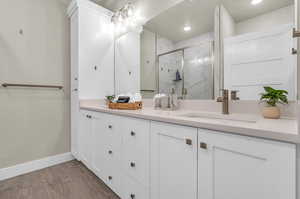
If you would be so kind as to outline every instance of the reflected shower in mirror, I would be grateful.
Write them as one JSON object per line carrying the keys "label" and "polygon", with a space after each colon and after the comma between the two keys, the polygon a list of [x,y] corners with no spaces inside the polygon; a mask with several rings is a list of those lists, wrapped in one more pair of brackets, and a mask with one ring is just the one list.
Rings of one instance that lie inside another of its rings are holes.
{"label": "reflected shower in mirror", "polygon": [[169,93],[173,90],[179,96],[185,99],[213,99],[213,52],[214,30],[214,13],[218,1],[196,1],[183,1],[150,20],[144,27],[141,37],[141,90],[144,97],[152,97],[157,93]]}

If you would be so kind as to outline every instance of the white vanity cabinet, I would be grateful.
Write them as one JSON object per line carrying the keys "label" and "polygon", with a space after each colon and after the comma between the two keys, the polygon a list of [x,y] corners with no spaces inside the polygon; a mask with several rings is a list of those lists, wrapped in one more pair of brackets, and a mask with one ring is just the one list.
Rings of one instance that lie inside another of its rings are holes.
{"label": "white vanity cabinet", "polygon": [[81,161],[101,179],[116,193],[123,199],[241,199],[251,199],[255,198],[272,199],[296,199],[296,146],[292,144],[207,130],[172,124],[110,114],[80,110],[79,151]]}
{"label": "white vanity cabinet", "polygon": [[227,134],[206,130],[198,129],[199,144],[198,159],[198,186],[199,198],[212,199],[251,199],[255,198],[276,199],[295,199],[296,188],[296,178],[295,145],[266,140]]}
{"label": "white vanity cabinet", "polygon": [[151,199],[197,199],[197,129],[193,128],[162,123],[153,122],[151,126]]}
{"label": "white vanity cabinet", "polygon": [[79,145],[80,153],[80,160],[104,182],[118,195],[124,199],[149,199],[149,189],[150,173],[149,169],[150,165],[150,121],[124,117],[109,114],[87,111],[81,111],[80,114]]}

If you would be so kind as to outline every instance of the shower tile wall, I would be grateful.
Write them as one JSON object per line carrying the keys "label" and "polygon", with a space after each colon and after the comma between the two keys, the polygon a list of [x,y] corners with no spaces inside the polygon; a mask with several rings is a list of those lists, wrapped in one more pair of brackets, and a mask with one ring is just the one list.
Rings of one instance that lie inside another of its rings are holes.
{"label": "shower tile wall", "polygon": [[205,44],[197,47],[189,48],[184,51],[184,86],[187,90],[187,94],[186,99],[213,99],[213,77],[212,62],[210,52],[211,47],[209,42]]}

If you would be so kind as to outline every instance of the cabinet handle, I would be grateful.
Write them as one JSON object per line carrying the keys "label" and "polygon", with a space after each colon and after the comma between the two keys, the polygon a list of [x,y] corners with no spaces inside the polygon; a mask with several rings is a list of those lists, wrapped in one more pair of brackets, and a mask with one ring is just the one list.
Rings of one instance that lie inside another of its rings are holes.
{"label": "cabinet handle", "polygon": [[108,128],[111,129],[112,129],[112,125],[109,125]]}
{"label": "cabinet handle", "polygon": [[295,55],[298,53],[297,50],[298,49],[292,48],[292,54]]}
{"label": "cabinet handle", "polygon": [[130,195],[131,199],[135,199],[135,194],[132,194]]}
{"label": "cabinet handle", "polygon": [[92,116],[88,115],[85,116],[90,119],[92,118]]}
{"label": "cabinet handle", "polygon": [[130,165],[133,169],[136,165],[134,162],[131,162]]}
{"label": "cabinet handle", "polygon": [[131,131],[131,136],[135,136],[137,134],[133,131]]}
{"label": "cabinet handle", "polygon": [[110,150],[107,152],[110,154],[114,153]]}
{"label": "cabinet handle", "polygon": [[109,176],[108,179],[111,180],[112,180],[112,176]]}
{"label": "cabinet handle", "polygon": [[293,30],[293,38],[295,38],[300,37],[300,31],[297,31],[294,27]]}
{"label": "cabinet handle", "polygon": [[77,88],[72,90],[75,92],[79,91],[78,90]]}
{"label": "cabinet handle", "polygon": [[207,150],[207,144],[203,142],[200,143],[200,148]]}
{"label": "cabinet handle", "polygon": [[185,139],[187,145],[192,145],[192,140],[190,139]]}

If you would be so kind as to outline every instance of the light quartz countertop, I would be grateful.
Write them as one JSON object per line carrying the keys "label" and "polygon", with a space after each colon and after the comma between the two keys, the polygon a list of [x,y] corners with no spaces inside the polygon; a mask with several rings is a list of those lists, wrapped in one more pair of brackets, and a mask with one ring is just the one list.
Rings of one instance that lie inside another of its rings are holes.
{"label": "light quartz countertop", "polygon": [[[164,122],[192,127],[201,128],[229,133],[256,137],[269,139],[286,142],[295,143],[295,144],[300,143],[300,137],[298,134],[297,123],[297,119],[288,118],[284,118],[276,120],[268,119],[263,118],[261,115],[252,115],[236,113],[232,113],[231,116],[235,118],[243,117],[254,118],[257,122],[251,122],[239,121],[220,119],[213,119],[201,117],[193,118],[184,116],[182,115],[195,113],[200,112],[199,110],[195,111],[183,109],[183,110],[170,111],[164,110],[156,110],[151,107],[145,107],[141,110],[114,110],[110,109],[102,103],[94,101],[84,100],[80,102],[80,108],[86,110],[107,113],[118,115],[144,119],[153,121]],[[210,114],[213,112],[207,112],[201,111],[201,114]]]}

